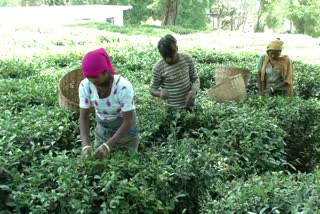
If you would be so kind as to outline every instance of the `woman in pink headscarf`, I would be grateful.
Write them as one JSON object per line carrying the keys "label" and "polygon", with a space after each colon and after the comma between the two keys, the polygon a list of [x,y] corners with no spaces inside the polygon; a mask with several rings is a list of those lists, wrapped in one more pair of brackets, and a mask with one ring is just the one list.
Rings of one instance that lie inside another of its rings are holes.
{"label": "woman in pink headscarf", "polygon": [[79,84],[80,112],[80,133],[82,144],[82,154],[86,157],[92,148],[90,143],[89,126],[89,109],[92,105],[95,109],[97,124],[95,132],[95,145],[94,158],[101,158],[106,157],[109,153],[115,149],[123,147],[133,151],[137,151],[139,142],[138,120],[135,112],[134,97],[134,91],[132,85],[128,80],[116,73],[112,65],[110,58],[105,49],[101,48],[87,53],[82,60],[82,69],[83,73],[86,78]]}

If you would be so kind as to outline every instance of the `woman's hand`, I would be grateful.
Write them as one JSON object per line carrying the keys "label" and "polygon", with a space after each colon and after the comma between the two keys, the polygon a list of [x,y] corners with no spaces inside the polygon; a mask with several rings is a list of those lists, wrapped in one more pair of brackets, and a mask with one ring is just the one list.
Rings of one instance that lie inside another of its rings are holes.
{"label": "woman's hand", "polygon": [[83,147],[82,150],[82,157],[86,158],[88,156],[92,149],[90,145],[89,126],[90,121],[89,120],[89,109],[86,109],[80,108],[80,136]]}
{"label": "woman's hand", "polygon": [[89,145],[85,146],[82,148],[82,156],[83,158],[87,158],[88,157],[91,150],[91,146],[87,146]]}
{"label": "woman's hand", "polygon": [[109,144],[104,143],[103,144],[99,146],[96,150],[94,154],[94,158],[101,159],[108,156],[109,155],[111,151],[109,146],[107,145]]}

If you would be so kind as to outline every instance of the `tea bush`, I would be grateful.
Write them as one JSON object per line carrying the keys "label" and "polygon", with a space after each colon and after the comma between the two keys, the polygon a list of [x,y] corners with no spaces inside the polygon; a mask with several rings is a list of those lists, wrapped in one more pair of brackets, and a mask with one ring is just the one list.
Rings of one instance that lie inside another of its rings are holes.
{"label": "tea bush", "polygon": [[315,100],[305,100],[298,97],[291,99],[280,97],[275,98],[271,97],[254,97],[247,100],[244,105],[255,107],[261,111],[266,111],[270,117],[277,118],[278,122],[276,124],[282,128],[286,133],[285,138],[288,161],[299,170],[304,171],[310,171],[319,163],[320,123],[319,125],[320,111],[319,101]]}
{"label": "tea bush", "polygon": [[302,174],[288,175],[282,172],[269,172],[262,176],[258,176],[254,175],[247,180],[236,180],[229,182],[218,182],[216,188],[218,195],[213,199],[208,191],[201,202],[201,213],[274,213],[315,213],[319,212],[319,208],[318,201],[320,200],[319,195],[319,169],[313,174]]}
{"label": "tea bush", "polygon": [[49,107],[57,105],[57,92],[58,88],[56,83],[58,78],[42,77],[33,77],[26,79],[6,79],[0,80],[2,86],[0,90],[2,102],[0,104],[1,105],[11,110],[20,111],[27,107],[33,107],[41,105],[41,106],[45,106]]}
{"label": "tea bush", "polygon": [[1,79],[10,78],[27,78],[34,75],[38,73],[39,69],[38,70],[37,65],[32,62],[32,60],[24,59],[19,59],[21,58],[17,59],[8,59],[2,60],[0,61],[1,65],[0,70],[0,77]]}
{"label": "tea bush", "polygon": [[[179,117],[178,126],[167,122],[169,134],[175,133],[176,139],[183,139],[189,136],[199,139],[202,144],[209,144],[215,148],[215,151],[225,157],[225,162],[231,165],[238,166],[242,168],[245,174],[264,172],[266,170],[284,169],[283,167],[287,164],[285,151],[286,145],[284,141],[285,132],[278,125],[278,119],[268,116],[266,111],[256,111],[256,109],[246,106],[239,108],[237,103],[219,104],[215,104],[203,98],[202,99],[192,113],[182,113]],[[173,118],[170,122],[172,123],[176,120]]]}
{"label": "tea bush", "polygon": [[[55,151],[57,149],[58,151],[68,149],[72,149],[75,145],[78,138],[78,124],[76,121],[72,121],[72,116],[71,114],[60,109],[41,106],[34,107],[28,107],[19,112],[11,112],[7,110],[3,112],[0,118],[2,125],[0,133],[0,137],[4,141],[11,139],[9,150],[10,151],[11,147],[16,147],[22,149],[30,148],[36,150],[43,150],[47,151],[51,150]],[[10,144],[2,145],[5,147]]]}
{"label": "tea bush", "polygon": [[319,84],[320,78],[320,66],[308,65],[305,64],[300,62],[296,62],[294,63],[295,71],[295,78],[294,80],[296,84],[296,92],[297,96],[307,99],[311,98],[315,98],[319,99],[320,97],[320,82]]}

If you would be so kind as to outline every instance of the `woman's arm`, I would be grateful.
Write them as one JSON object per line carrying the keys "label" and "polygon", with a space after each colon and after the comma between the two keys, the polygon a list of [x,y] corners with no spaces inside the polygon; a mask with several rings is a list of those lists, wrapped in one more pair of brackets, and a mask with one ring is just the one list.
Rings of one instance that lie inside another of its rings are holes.
{"label": "woman's arm", "polygon": [[134,110],[131,111],[123,112],[123,121],[120,127],[119,128],[111,138],[106,142],[109,147],[111,147],[116,144],[119,140],[127,134],[130,128],[132,121],[132,119],[134,114]]}
{"label": "woman's arm", "polygon": [[257,63],[257,71],[258,69],[257,81],[258,91],[260,94],[263,93],[263,86],[262,88],[263,84],[262,86],[263,83],[261,81],[261,72],[264,60],[266,56],[267,55],[261,55],[258,60]]}
{"label": "woman's arm", "polygon": [[277,84],[276,85],[269,88],[265,90],[265,93],[272,93],[280,88],[287,87],[290,85],[286,82],[284,81],[282,82],[281,82]]}
{"label": "woman's arm", "polygon": [[114,135],[105,143],[104,143],[95,151],[94,156],[96,158],[102,158],[106,156],[110,153],[112,147],[123,137],[127,134],[129,129],[130,129],[131,123],[133,116],[133,112],[134,110],[126,112],[123,112],[123,121],[121,125]]}
{"label": "woman's arm", "polygon": [[257,77],[258,92],[261,94],[262,92],[262,88],[261,75],[261,71],[259,71]]}
{"label": "woman's arm", "polygon": [[90,123],[89,114],[89,109],[80,108],[80,136],[83,148],[85,146],[89,146],[90,144],[90,136],[89,132],[90,128],[89,127]]}

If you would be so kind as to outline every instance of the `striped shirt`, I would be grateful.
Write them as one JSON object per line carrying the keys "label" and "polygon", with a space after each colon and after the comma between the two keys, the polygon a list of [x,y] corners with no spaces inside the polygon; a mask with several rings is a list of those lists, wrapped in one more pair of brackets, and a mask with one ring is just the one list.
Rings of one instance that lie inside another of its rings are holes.
{"label": "striped shirt", "polygon": [[192,60],[192,57],[186,54],[179,54],[179,58],[178,62],[172,65],[167,64],[162,58],[154,67],[153,70],[153,76],[150,88],[158,90],[164,89],[168,91],[168,96],[165,101],[168,106],[176,108],[181,108],[186,107],[186,97],[189,91],[193,91],[196,95],[200,88],[200,82],[197,74],[196,73],[194,64]]}

